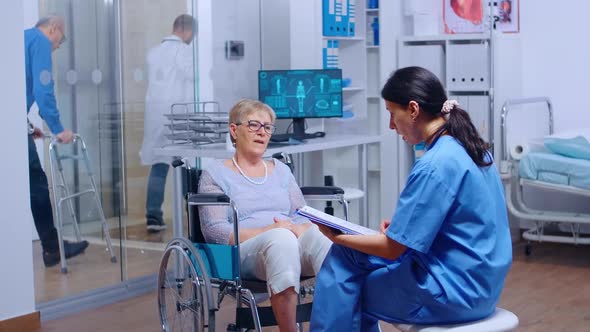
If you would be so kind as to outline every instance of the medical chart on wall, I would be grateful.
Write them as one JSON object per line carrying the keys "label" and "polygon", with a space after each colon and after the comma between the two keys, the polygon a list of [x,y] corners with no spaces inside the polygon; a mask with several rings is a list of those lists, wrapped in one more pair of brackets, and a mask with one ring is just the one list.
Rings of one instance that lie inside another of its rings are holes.
{"label": "medical chart on wall", "polygon": [[520,13],[519,0],[504,0],[496,2],[495,10],[494,15],[497,17],[495,25],[495,28],[497,31],[509,33],[519,33],[519,15]]}
{"label": "medical chart on wall", "polygon": [[502,32],[519,32],[519,0],[513,0],[491,1],[485,0],[443,0],[443,20],[445,33],[451,34],[460,33],[482,33],[489,30],[491,23],[489,13],[491,3],[495,29]]}

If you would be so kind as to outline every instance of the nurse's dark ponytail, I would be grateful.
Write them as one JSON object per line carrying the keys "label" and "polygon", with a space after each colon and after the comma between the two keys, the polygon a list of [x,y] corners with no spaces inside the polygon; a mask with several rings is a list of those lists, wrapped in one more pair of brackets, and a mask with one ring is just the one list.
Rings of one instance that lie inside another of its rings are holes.
{"label": "nurse's dark ponytail", "polygon": [[[447,97],[441,82],[432,72],[420,67],[407,67],[396,70],[388,80],[381,91],[382,99],[407,107],[411,101],[417,102],[421,110],[433,116],[444,116],[447,120],[442,128],[448,135],[452,136],[460,142],[476,165],[481,167],[492,165],[492,159],[488,150],[489,146],[480,136],[470,118],[469,114],[451,101],[447,101]],[[443,105],[448,110],[447,114],[443,113]]]}

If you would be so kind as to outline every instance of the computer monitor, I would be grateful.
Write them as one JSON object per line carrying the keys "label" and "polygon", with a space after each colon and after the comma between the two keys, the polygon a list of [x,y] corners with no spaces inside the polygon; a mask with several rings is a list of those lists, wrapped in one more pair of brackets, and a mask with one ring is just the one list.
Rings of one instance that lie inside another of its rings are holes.
{"label": "computer monitor", "polygon": [[[293,132],[290,136],[297,140],[322,136],[323,134],[305,134],[305,118],[319,118],[342,117],[343,113],[342,102],[342,69],[318,69],[296,70],[290,69],[288,70],[260,70],[258,74],[258,82],[259,100],[271,106],[279,119],[293,119]],[[272,140],[276,141],[287,140],[289,136],[281,135],[273,135]]]}

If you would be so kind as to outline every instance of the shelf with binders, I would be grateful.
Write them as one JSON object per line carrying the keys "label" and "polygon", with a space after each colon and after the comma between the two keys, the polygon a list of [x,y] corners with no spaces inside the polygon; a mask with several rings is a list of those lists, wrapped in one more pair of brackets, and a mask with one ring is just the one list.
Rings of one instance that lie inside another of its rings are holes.
{"label": "shelf with binders", "polygon": [[323,36],[322,38],[325,40],[336,40],[344,42],[357,42],[365,40],[365,38],[357,36]]}
{"label": "shelf with binders", "polygon": [[475,41],[490,40],[490,33],[475,33],[473,34],[446,34],[419,36],[408,36],[400,37],[399,41],[406,44],[424,44],[449,41]]}
{"label": "shelf with binders", "polygon": [[[380,38],[379,19],[380,13],[377,0],[366,0],[364,23],[365,33],[366,87],[366,99],[367,123],[370,132],[380,133],[381,106],[380,91]],[[371,145],[368,149],[369,170],[373,175],[377,175],[378,180],[380,169],[380,145]],[[375,186],[380,188],[380,183],[376,183]]]}
{"label": "shelf with binders", "polygon": [[[462,108],[468,112],[473,123],[484,140],[491,141],[493,128],[493,113],[492,106],[493,86],[491,68],[491,59],[490,34],[485,32],[480,34],[446,34],[426,36],[406,36],[398,39],[398,67],[415,66],[421,66],[431,71],[441,80],[450,99],[456,99]],[[423,151],[417,148],[413,149],[408,148],[400,152],[400,165],[405,165],[400,172],[404,179],[407,175],[413,162]]]}
{"label": "shelf with binders", "polygon": [[[367,72],[367,56],[371,57],[371,61],[377,60],[374,66],[379,66],[379,52],[378,45],[367,45],[367,21],[368,13],[373,17],[378,16],[379,10],[366,11],[369,0],[358,0],[343,2],[339,2],[327,0],[300,0],[292,3],[323,3],[322,22],[322,29],[316,29],[316,36],[309,35],[308,40],[314,40],[316,45],[318,38],[323,46],[323,62],[324,68],[338,68],[342,69],[343,87],[342,101],[344,117],[338,118],[323,119],[323,129],[327,135],[334,133],[341,133],[365,135],[380,135],[379,114],[379,98],[367,98],[369,94],[378,96],[379,77]],[[358,171],[361,154],[358,147],[349,147],[335,150],[324,151],[322,161],[325,174],[333,174],[338,185],[346,187],[354,187],[359,188],[360,184],[353,175]],[[366,196],[377,197],[381,191],[380,178],[380,141],[366,145],[365,149],[368,165],[367,181],[368,185]],[[379,218],[375,211],[380,211],[380,200],[376,199],[368,202],[369,206],[364,208],[370,220]],[[327,21],[335,27],[330,34],[338,34],[337,27],[342,32],[344,28],[348,27],[349,35],[326,36],[326,31],[330,29],[324,26]],[[339,25],[333,22],[346,22],[347,18],[343,16],[337,20],[329,16],[338,14],[349,15],[348,20],[352,19],[354,25],[352,29],[345,24]],[[332,11],[326,11],[326,6],[336,6],[344,3],[348,4],[350,11],[340,11],[337,7]],[[360,204],[352,204],[353,211],[350,215],[355,216],[354,208],[361,208]],[[301,52],[301,56],[309,57],[309,52]],[[375,84],[368,85],[368,79],[374,80]],[[303,25],[298,25],[297,29],[306,30]],[[371,67],[371,71],[377,71],[375,67]]]}
{"label": "shelf with binders", "polygon": [[378,50],[380,42],[379,33],[379,11],[375,11],[367,12],[365,20],[366,24],[365,28],[366,36],[365,41],[366,39],[366,48],[369,49]]}
{"label": "shelf with binders", "polygon": [[[366,79],[367,99],[367,112],[379,112],[380,86],[380,41],[379,16],[380,12],[378,6],[378,1],[374,0],[369,0],[365,9],[365,29],[366,41],[365,45],[366,69],[367,81]],[[378,117],[377,113],[374,117]]]}

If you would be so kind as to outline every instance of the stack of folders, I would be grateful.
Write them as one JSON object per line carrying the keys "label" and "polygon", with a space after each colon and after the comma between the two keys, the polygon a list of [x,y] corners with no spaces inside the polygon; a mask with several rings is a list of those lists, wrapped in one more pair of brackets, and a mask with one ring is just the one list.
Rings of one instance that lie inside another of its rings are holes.
{"label": "stack of folders", "polygon": [[359,235],[370,235],[379,234],[379,232],[344,220],[333,216],[308,206],[305,206],[299,209],[298,209],[296,213],[307,218],[313,222],[321,224],[332,228],[346,234]]}
{"label": "stack of folders", "polygon": [[355,16],[356,9],[355,0],[323,0],[322,15],[323,35],[328,36],[351,37],[355,36],[356,20]]}

